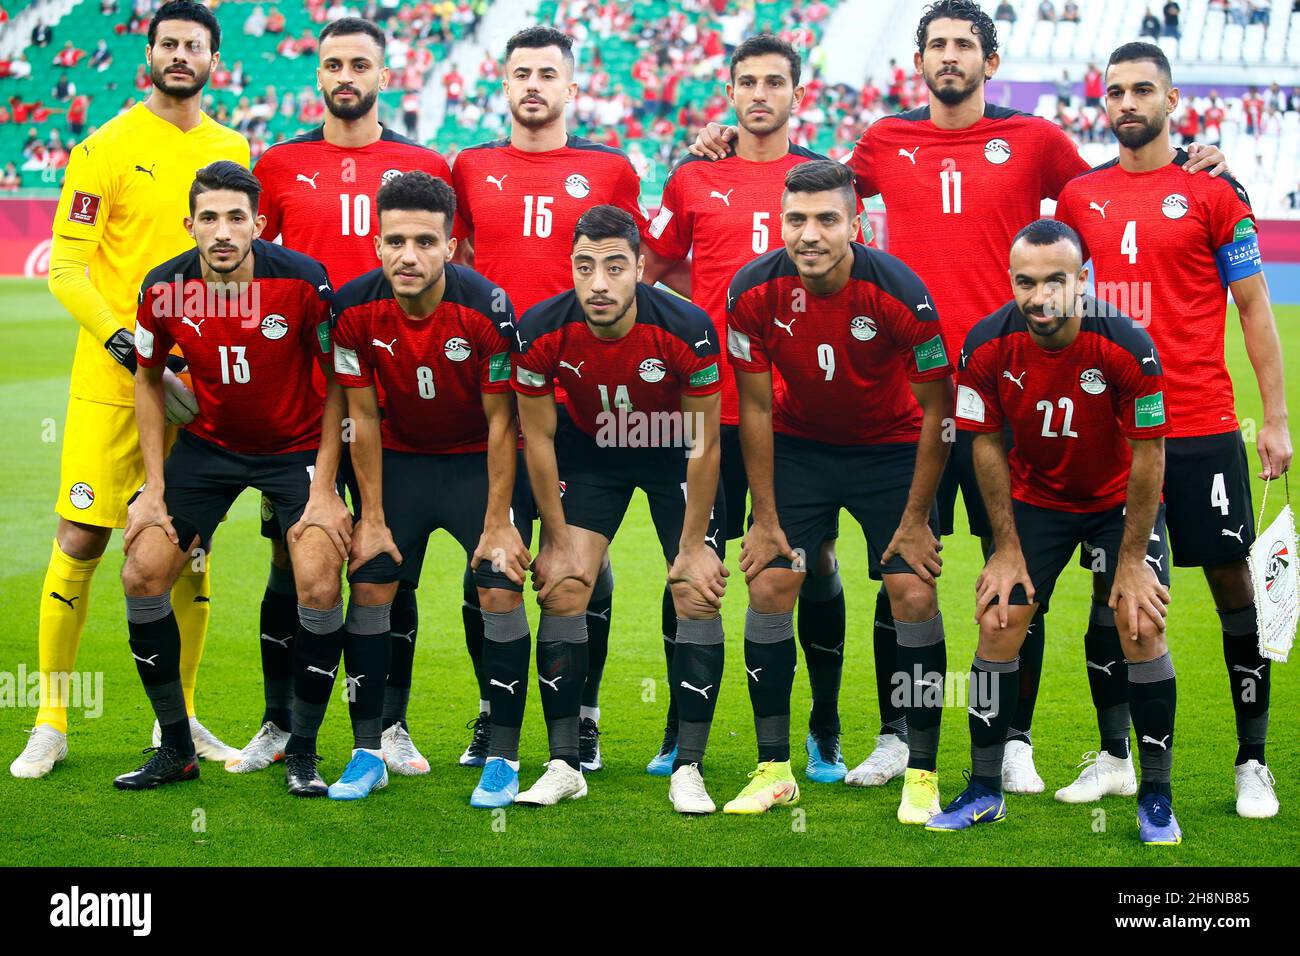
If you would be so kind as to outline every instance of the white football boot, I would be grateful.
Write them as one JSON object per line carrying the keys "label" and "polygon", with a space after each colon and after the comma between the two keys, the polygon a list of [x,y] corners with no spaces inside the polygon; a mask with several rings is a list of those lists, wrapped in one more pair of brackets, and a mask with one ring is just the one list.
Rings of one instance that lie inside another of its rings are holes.
{"label": "white football boot", "polygon": [[909,747],[896,734],[882,734],[877,736],[877,745],[867,759],[846,774],[844,783],[856,787],[881,786],[905,772],[909,755]]}
{"label": "white football boot", "polygon": [[714,813],[717,807],[706,791],[705,785],[697,764],[688,764],[673,772],[670,780],[669,797],[676,811],[682,814],[697,815]]}
{"label": "white football boot", "polygon": [[418,751],[405,727],[398,721],[384,731],[381,738],[381,744],[384,760],[389,770],[400,775],[412,776],[430,773],[430,765],[426,758]]}
{"label": "white football boot", "polygon": [[587,795],[588,789],[584,776],[581,772],[571,767],[562,759],[555,759],[547,763],[547,769],[543,776],[527,790],[518,794],[515,799],[516,804],[543,806],[554,805],[565,799],[578,799]]}
{"label": "white football boot", "polygon": [[1279,802],[1274,790],[1275,781],[1273,775],[1266,766],[1253,759],[1235,767],[1236,810],[1238,815],[1244,818],[1258,819],[1271,818],[1279,813]]}
{"label": "white football boot", "polygon": [[1061,802],[1078,804],[1096,801],[1107,795],[1134,796],[1137,791],[1137,782],[1131,754],[1124,758],[1117,758],[1104,751],[1091,751],[1084,754],[1082,761],[1078,766],[1084,768],[1073,784],[1055,791],[1055,799]]}
{"label": "white football boot", "polygon": [[1034,767],[1032,746],[1019,740],[1006,742],[1002,770],[1002,782],[1005,793],[1032,794],[1042,793],[1045,789],[1045,783]]}
{"label": "white football boot", "polygon": [[15,778],[39,779],[50,773],[56,763],[64,759],[68,751],[66,734],[47,724],[42,724],[29,731],[29,739],[22,753],[11,763],[10,772]]}
{"label": "white football boot", "polygon": [[225,762],[225,770],[234,773],[248,773],[262,770],[283,758],[290,733],[280,728],[274,722],[266,721],[257,733],[236,757],[229,759]]}

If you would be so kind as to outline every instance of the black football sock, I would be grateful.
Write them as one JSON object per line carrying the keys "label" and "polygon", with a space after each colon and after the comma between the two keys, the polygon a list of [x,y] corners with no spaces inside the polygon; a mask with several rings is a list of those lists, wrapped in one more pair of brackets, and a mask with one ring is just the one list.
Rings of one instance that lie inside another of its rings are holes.
{"label": "black football sock", "polygon": [[675,654],[671,682],[679,691],[679,731],[678,754],[674,761],[673,770],[695,763],[703,770],[703,759],[721,685],[724,661],[724,637],[721,617],[704,620],[677,619],[677,650]]}
{"label": "black football sock", "polygon": [[798,600],[798,640],[803,649],[811,690],[812,706],[808,728],[817,736],[840,733],[838,702],[844,663],[846,620],[845,603],[841,580],[837,569],[828,576],[806,575]]}
{"label": "black football sock", "polygon": [[1244,608],[1218,612],[1222,622],[1224,659],[1229,678],[1236,723],[1238,746],[1235,764],[1240,765],[1252,759],[1265,765],[1271,683],[1271,660],[1258,654],[1258,637],[1255,605],[1251,604]]}
{"label": "black football sock", "polygon": [[[608,652],[614,581],[611,567],[606,565],[596,578],[586,611],[588,638],[588,670],[580,704],[584,711],[599,711],[599,691]],[[583,713],[596,719],[596,714]]]}
{"label": "black football sock", "polygon": [[789,760],[790,699],[797,660],[792,612],[776,613],[761,613],[748,609],[744,629],[744,663],[756,730],[759,762]]}
{"label": "black football sock", "polygon": [[390,613],[390,659],[388,675],[385,687],[382,711],[382,729],[386,730],[394,724],[400,723],[405,729],[407,708],[410,694],[415,646],[418,630],[418,603],[416,589],[400,585],[392,603]]}
{"label": "black football sock", "polygon": [[1018,687],[1020,682],[1018,658],[1008,662],[989,661],[976,655],[972,664],[968,694],[968,721],[971,739],[971,781],[995,792],[1002,792],[1002,766],[1008,730],[1016,713]]}
{"label": "black football sock", "polygon": [[666,584],[663,593],[661,608],[661,633],[663,637],[669,692],[669,706],[666,719],[666,726],[677,728],[678,724],[677,697],[672,677],[676,635],[676,613],[670,587]]}
{"label": "black football sock", "polygon": [[878,704],[880,715],[880,735],[893,734],[905,743],[909,742],[905,710],[900,704],[901,694],[911,693],[911,678],[907,677],[906,686],[898,687],[895,682],[897,671],[897,636],[888,594],[882,584],[877,595],[873,623],[873,648]]}
{"label": "black football sock", "polygon": [[1086,666],[1093,704],[1096,712],[1102,750],[1114,757],[1124,759],[1130,755],[1130,726],[1129,685],[1122,648],[1112,609],[1105,605],[1092,603],[1090,613],[1089,624],[1084,641]]}
{"label": "black football sock", "polygon": [[381,749],[382,717],[384,693],[391,656],[391,641],[390,604],[367,606],[350,603],[345,624],[344,657],[350,715],[354,739],[354,748],[376,750]]}
{"label": "black football sock", "polygon": [[1007,732],[1007,741],[1018,741],[1032,746],[1031,729],[1041,675],[1045,644],[1045,617],[1040,609],[1031,622],[1019,653],[1018,699]]}
{"label": "black football sock", "polygon": [[926,622],[905,622],[895,619],[897,639],[897,668],[911,685],[905,696],[905,710],[909,736],[909,751],[908,768],[935,772],[940,736],[940,726],[943,708],[943,682],[946,669],[946,651],[942,615],[938,613]]}
{"label": "black football sock", "polygon": [[291,736],[286,746],[286,754],[311,754],[316,752],[317,735],[332,693],[344,646],[344,612],[341,599],[333,608],[321,610],[298,605],[299,626],[294,656],[294,698]]}
{"label": "black football sock", "polygon": [[1127,664],[1130,704],[1134,729],[1138,739],[1138,751],[1141,780],[1138,795],[1139,799],[1154,791],[1171,797],[1170,786],[1174,742],[1173,737],[1176,708],[1176,681],[1170,656],[1167,652],[1154,660]]}
{"label": "black football sock", "polygon": [[530,651],[530,630],[523,604],[508,613],[483,612],[485,641],[483,663],[489,678],[491,738],[488,755],[517,761],[520,735],[527,694]]}
{"label": "black football sock", "polygon": [[136,663],[138,673],[159,723],[162,745],[175,748],[181,756],[192,756],[194,752],[180,676],[180,636],[175,616],[172,610],[170,590],[159,595],[135,597],[128,595],[126,601],[130,651]]}
{"label": "black football sock", "polygon": [[290,728],[293,699],[293,645],[297,630],[297,604],[295,584],[292,570],[272,564],[260,608],[260,650],[264,691],[264,713],[261,722],[271,721],[283,730]]}
{"label": "black football sock", "polygon": [[572,616],[541,615],[537,637],[536,658],[539,686],[549,743],[550,759],[562,759],[576,770],[580,769],[578,736],[580,699],[587,668],[587,626],[585,612]]}
{"label": "black football sock", "polygon": [[467,568],[463,578],[463,592],[462,615],[466,646],[471,660],[478,688],[481,708],[483,703],[491,700],[488,693],[489,681],[482,664],[484,633],[484,625],[475,582],[472,571]]}

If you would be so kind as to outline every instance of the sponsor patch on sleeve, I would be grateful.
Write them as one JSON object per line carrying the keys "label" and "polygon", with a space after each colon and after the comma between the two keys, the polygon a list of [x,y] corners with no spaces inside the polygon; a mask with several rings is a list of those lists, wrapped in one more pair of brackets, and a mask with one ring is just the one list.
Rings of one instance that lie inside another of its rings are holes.
{"label": "sponsor patch on sleeve", "polygon": [[716,383],[719,379],[719,372],[717,362],[695,372],[690,376],[689,383],[691,387],[702,387]]}
{"label": "sponsor patch on sleeve", "polygon": [[663,232],[670,222],[674,215],[671,209],[663,205],[648,227],[649,234],[657,239],[662,237]]}
{"label": "sponsor patch on sleeve", "polygon": [[545,376],[522,366],[516,366],[516,377],[518,382],[526,387],[535,388],[542,388],[546,386],[547,381]]}
{"label": "sponsor patch on sleeve", "polygon": [[508,381],[510,376],[510,364],[509,351],[497,353],[491,356],[489,366],[489,382],[495,382]]}
{"label": "sponsor patch on sleeve", "polygon": [[750,339],[748,335],[733,328],[728,327],[728,351],[730,355],[742,361],[748,362],[752,361]]}
{"label": "sponsor patch on sleeve", "polygon": [[147,360],[153,357],[155,345],[155,340],[154,336],[150,330],[141,325],[137,324],[134,337],[137,352],[140,357]]}
{"label": "sponsor patch on sleeve", "polygon": [[959,385],[957,389],[956,416],[974,422],[982,423],[986,422],[986,406],[984,400],[976,390],[964,385]]}
{"label": "sponsor patch on sleeve", "polygon": [[[331,324],[329,320],[325,320],[318,324],[316,331],[319,345],[323,354],[328,354],[331,349]],[[355,361],[355,352],[352,354]]]}
{"label": "sponsor patch on sleeve", "polygon": [[333,350],[333,364],[336,374],[359,376],[360,372],[359,360],[356,351],[337,345]]}
{"label": "sponsor patch on sleeve", "polygon": [[68,216],[68,221],[79,224],[91,226],[95,225],[102,200],[100,196],[76,190],[73,195]]}
{"label": "sponsor patch on sleeve", "polygon": [[945,366],[949,363],[941,336],[937,334],[934,337],[914,347],[914,357],[919,372],[924,372]]}
{"label": "sponsor patch on sleeve", "polygon": [[1157,392],[1150,395],[1139,397],[1135,404],[1135,423],[1138,428],[1156,427],[1165,424],[1166,418],[1162,392]]}

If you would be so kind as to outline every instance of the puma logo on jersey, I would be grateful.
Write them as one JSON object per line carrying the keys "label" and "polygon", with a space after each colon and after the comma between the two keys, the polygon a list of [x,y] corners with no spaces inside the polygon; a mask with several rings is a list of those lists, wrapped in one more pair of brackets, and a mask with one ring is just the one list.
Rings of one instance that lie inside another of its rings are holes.
{"label": "puma logo on jersey", "polygon": [[913,165],[916,165],[915,155],[919,148],[919,146],[913,148],[910,152],[900,147],[898,151],[899,156],[908,158]]}
{"label": "puma logo on jersey", "polygon": [[695,342],[693,347],[698,350],[701,346],[708,347],[711,343],[709,332],[706,330],[704,338]]}
{"label": "puma logo on jersey", "polygon": [[197,324],[188,317],[182,317],[182,323],[191,327],[201,338],[201,329],[200,327],[206,319],[200,319]]}
{"label": "puma logo on jersey", "polygon": [[559,675],[553,680],[549,680],[543,677],[539,673],[538,678],[541,683],[545,684],[558,693],[558,681],[565,675]]}
{"label": "puma logo on jersey", "polygon": [[791,319],[788,324],[781,322],[779,318],[774,317],[774,323],[780,328],[786,331],[793,338],[793,332],[792,327],[795,321],[797,321],[797,317]]}
{"label": "puma logo on jersey", "polygon": [[1236,532],[1226,528],[1221,529],[1221,536],[1229,537],[1233,537],[1237,539],[1239,543],[1243,543],[1244,524],[1242,524]]}
{"label": "puma logo on jersey", "polygon": [[386,343],[376,338],[372,340],[372,346],[385,349],[389,353],[391,357],[395,357],[394,350],[394,346],[396,341],[396,337],[390,342]]}
{"label": "puma logo on jersey", "polygon": [[504,179],[508,177],[508,173],[499,178],[499,179],[491,175],[485,177],[485,182],[492,183],[497,187],[498,191],[502,191]]}
{"label": "puma logo on jersey", "polygon": [[1262,671],[1266,665],[1262,664],[1257,668],[1253,669],[1240,665],[1233,665],[1233,672],[1238,672],[1238,671],[1250,674],[1252,674],[1256,679],[1263,680]]}
{"label": "puma logo on jersey", "polygon": [[711,536],[706,535],[705,542],[711,545],[716,550],[718,547],[717,537],[719,532],[715,531]]}
{"label": "puma logo on jersey", "polygon": [[997,711],[990,711],[987,713],[981,713],[973,708],[968,708],[968,713],[984,721],[987,727],[991,727],[991,721],[992,717],[997,716]]}
{"label": "puma logo on jersey", "polygon": [[924,301],[916,306],[915,311],[919,313],[920,311],[925,310],[933,311],[933,308],[929,301],[928,295]]}
{"label": "puma logo on jersey", "polygon": [[354,690],[360,687],[361,682],[365,675],[362,674],[355,677],[345,675],[345,683]]}
{"label": "puma logo on jersey", "polygon": [[576,366],[562,360],[559,364],[561,368],[566,368],[578,377],[582,378],[580,370],[581,366],[585,364],[585,360],[579,362]]}
{"label": "puma logo on jersey", "polygon": [[1110,669],[1117,661],[1113,660],[1104,665],[1099,665],[1091,661],[1086,661],[1086,668],[1091,669],[1095,669],[1103,672],[1109,676],[1113,676]]}
{"label": "puma logo on jersey", "polygon": [[746,667],[746,670],[750,678],[754,680],[755,682],[759,682],[758,673],[764,668],[760,667],[751,670]]}
{"label": "puma logo on jersey", "polygon": [[68,605],[69,608],[75,610],[75,605],[74,603],[81,595],[75,595],[71,598],[66,598],[54,591],[50,591],[49,596],[63,603]]}
{"label": "puma logo on jersey", "polygon": [[1011,374],[1009,370],[1004,370],[1003,377],[1011,381],[1023,391],[1024,390],[1023,381],[1024,375],[1027,373],[1023,372],[1017,377]]}
{"label": "puma logo on jersey", "polygon": [[716,198],[722,200],[725,205],[729,207],[729,197],[734,190],[734,186],[733,189],[729,190],[724,194],[717,191],[711,191],[710,198]]}
{"label": "puma logo on jersey", "polygon": [[1168,750],[1167,743],[1170,738],[1169,733],[1162,738],[1158,740],[1147,735],[1142,736],[1142,743],[1149,743],[1158,746],[1163,750]]}
{"label": "puma logo on jersey", "polygon": [[1149,355],[1141,359],[1141,364],[1144,365],[1149,363],[1153,365],[1157,365],[1157,361],[1154,349],[1152,349]]}
{"label": "puma logo on jersey", "polygon": [[317,188],[315,180],[319,175],[319,170],[310,177],[310,178],[300,173],[296,175],[296,181],[301,181],[307,183],[314,190]]}
{"label": "puma logo on jersey", "polygon": [[519,683],[518,679],[507,684],[492,678],[490,681],[490,686],[500,687],[508,691],[513,696],[515,692],[514,689],[515,685]]}
{"label": "puma logo on jersey", "polygon": [[1164,555],[1162,554],[1153,558],[1151,555],[1146,555],[1145,560],[1151,563],[1156,569],[1163,571],[1163,567],[1162,564]]}
{"label": "puma logo on jersey", "polygon": [[1106,214],[1105,210],[1111,201],[1109,199],[1106,203],[1099,205],[1095,202],[1091,202],[1089,208],[1091,210],[1096,210],[1104,220],[1106,218]]}
{"label": "puma logo on jersey", "polygon": [[518,345],[519,352],[525,351],[524,350],[526,343],[522,338],[518,329],[516,327],[515,333]]}
{"label": "puma logo on jersey", "polygon": [[679,686],[684,689],[690,690],[700,694],[704,699],[709,700],[707,691],[715,685],[707,685],[703,688],[696,687],[685,681],[681,681]]}
{"label": "puma logo on jersey", "polygon": [[155,163],[154,165],[147,169],[137,164],[135,166],[135,171],[143,172],[156,182],[156,178],[154,174],[154,170],[157,164]]}

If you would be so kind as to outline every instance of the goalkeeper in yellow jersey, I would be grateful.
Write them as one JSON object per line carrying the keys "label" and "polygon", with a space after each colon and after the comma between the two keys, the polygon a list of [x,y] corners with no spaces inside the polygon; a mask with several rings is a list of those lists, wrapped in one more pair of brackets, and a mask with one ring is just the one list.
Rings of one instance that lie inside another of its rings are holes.
{"label": "goalkeeper in yellow jersey", "polygon": [[[148,99],[108,122],[73,149],[53,224],[49,288],[81,326],[73,365],[56,506],[59,524],[40,598],[39,637],[41,704],[28,744],[9,769],[15,777],[42,778],[67,754],[67,690],[88,608],[92,578],[114,528],[124,527],[128,500],[145,479],[134,416],[134,319],[140,283],[151,268],[194,245],[184,226],[195,170],[222,159],[250,165],[247,140],[200,112],[201,92],[219,58],[220,28],[210,10],[190,0],[168,0],[152,17],[145,51],[153,86]],[[208,554],[199,548],[171,591],[181,637],[181,676],[192,733],[199,756],[223,761],[238,754],[206,730],[194,717],[193,690],[209,617]],[[197,409],[193,396],[172,368],[165,375],[168,421],[173,425],[189,423]]]}

